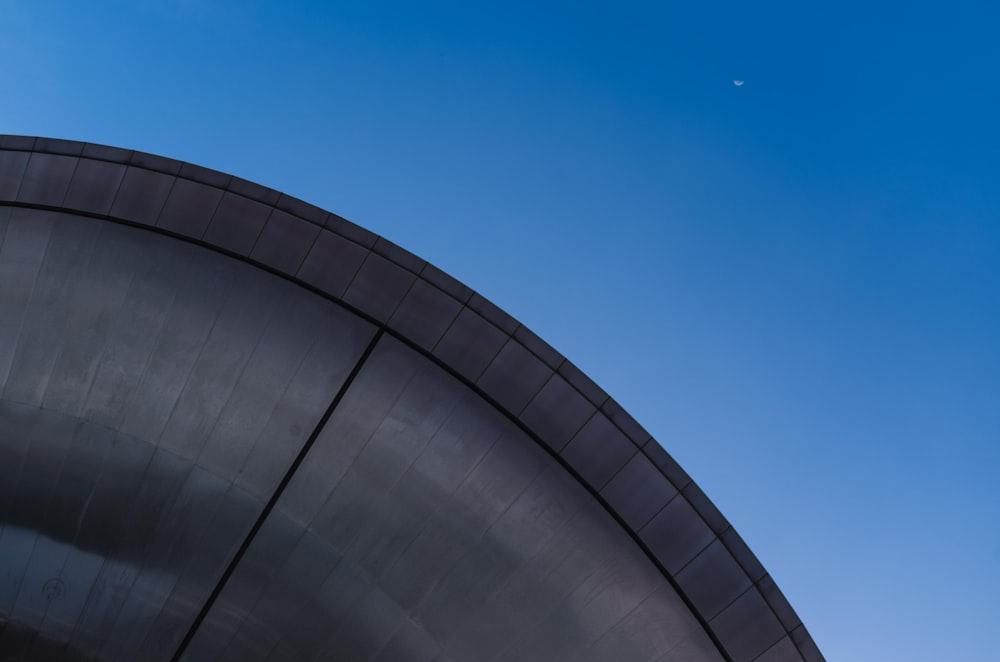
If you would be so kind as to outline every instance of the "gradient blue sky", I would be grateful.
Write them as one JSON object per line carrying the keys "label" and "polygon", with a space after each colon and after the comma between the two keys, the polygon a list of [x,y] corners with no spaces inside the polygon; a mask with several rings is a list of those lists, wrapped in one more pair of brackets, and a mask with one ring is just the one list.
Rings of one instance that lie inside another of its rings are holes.
{"label": "gradient blue sky", "polygon": [[508,310],[583,368],[642,422],[698,481],[762,559],[831,661],[994,660],[1000,647],[1000,151],[1000,12],[993,2],[564,2],[266,2],[250,0],[0,1],[0,132],[63,137],[145,150],[227,171],[272,186],[346,216],[437,264]]}

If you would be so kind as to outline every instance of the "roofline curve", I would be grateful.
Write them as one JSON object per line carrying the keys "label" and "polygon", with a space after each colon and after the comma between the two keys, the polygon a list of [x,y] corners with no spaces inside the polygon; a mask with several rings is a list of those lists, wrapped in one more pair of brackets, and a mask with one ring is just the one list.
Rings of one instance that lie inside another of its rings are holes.
{"label": "roofline curve", "polygon": [[[645,551],[680,594],[728,660],[824,660],[812,638],[765,569],[714,504],[649,433],[577,367],[522,324],[470,288],[401,247],[333,213],[261,185],[234,176],[165,157],[102,145],[57,139],[0,135],[0,205],[68,212],[139,227],[187,240],[238,258],[293,281],[353,310],[439,363],[493,403],[563,464],[608,510]],[[772,633],[762,651],[758,642],[750,647],[741,635],[747,628]],[[713,591],[698,591],[707,579]],[[730,600],[720,607],[719,594]]]}

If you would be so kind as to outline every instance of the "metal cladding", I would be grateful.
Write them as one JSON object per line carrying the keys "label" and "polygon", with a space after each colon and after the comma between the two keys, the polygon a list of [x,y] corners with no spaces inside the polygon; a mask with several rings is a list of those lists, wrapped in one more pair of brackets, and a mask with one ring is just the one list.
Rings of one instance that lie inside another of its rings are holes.
{"label": "metal cladding", "polygon": [[630,660],[822,660],[810,636],[753,554],[685,472],[624,410],[560,354],[487,300],[419,258],[334,214],[239,178],[149,154],[68,141],[2,135],[0,152],[0,660]]}

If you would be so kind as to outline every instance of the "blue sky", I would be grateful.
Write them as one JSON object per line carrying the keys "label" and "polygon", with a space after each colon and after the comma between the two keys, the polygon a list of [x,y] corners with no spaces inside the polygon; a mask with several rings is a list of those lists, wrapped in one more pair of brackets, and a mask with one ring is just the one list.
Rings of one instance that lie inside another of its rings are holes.
{"label": "blue sky", "polygon": [[574,361],[631,411],[693,475],[762,559],[830,660],[988,660],[1000,646],[1000,405],[1000,122],[998,4],[985,2],[677,3],[266,2],[249,0],[0,1],[0,132],[62,137],[140,149],[220,169],[272,186],[346,216],[439,265],[509,311]]}

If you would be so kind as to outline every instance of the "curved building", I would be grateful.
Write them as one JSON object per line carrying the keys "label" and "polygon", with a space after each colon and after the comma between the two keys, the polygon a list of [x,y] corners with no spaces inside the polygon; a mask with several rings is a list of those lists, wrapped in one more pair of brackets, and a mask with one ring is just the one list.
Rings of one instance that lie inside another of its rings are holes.
{"label": "curved building", "polygon": [[759,562],[699,488],[644,429],[569,361],[491,303],[421,259],[335,215],[240,178],[148,154],[69,141],[6,136],[0,147],[0,660],[61,660],[656,661],[722,660],[776,662],[822,659],[807,632]]}

